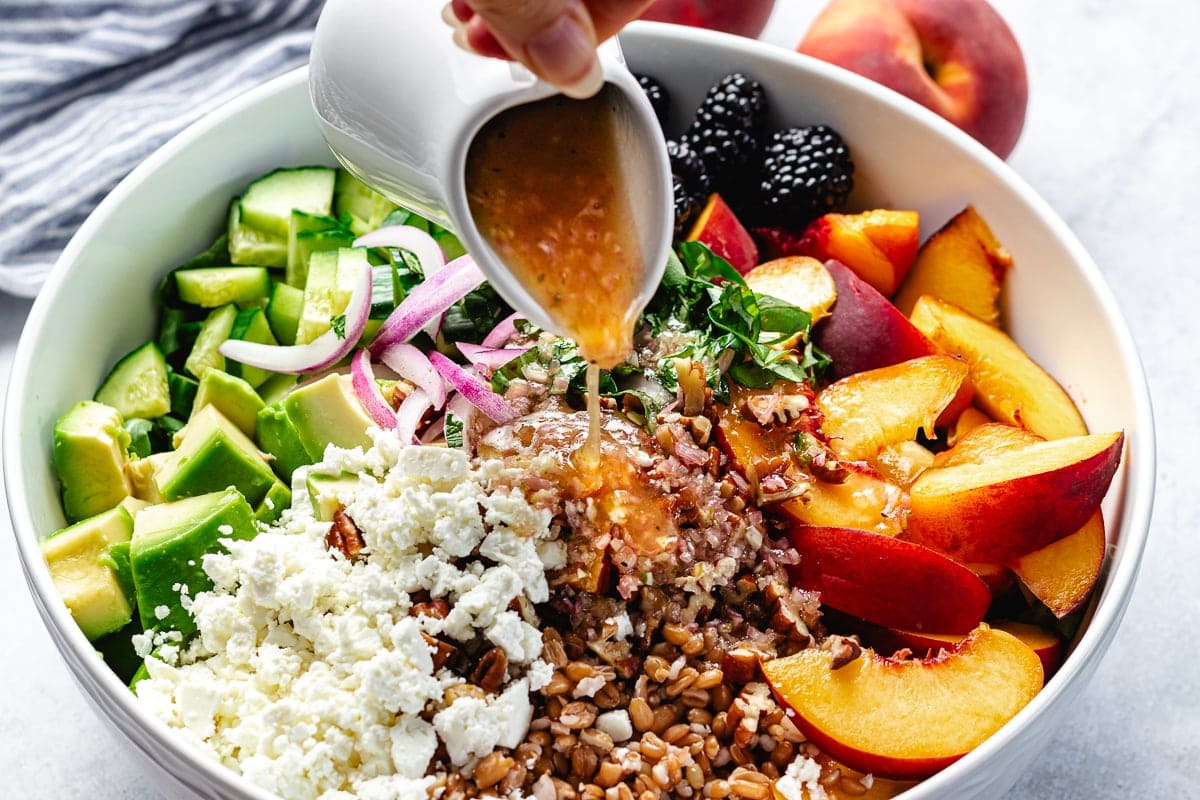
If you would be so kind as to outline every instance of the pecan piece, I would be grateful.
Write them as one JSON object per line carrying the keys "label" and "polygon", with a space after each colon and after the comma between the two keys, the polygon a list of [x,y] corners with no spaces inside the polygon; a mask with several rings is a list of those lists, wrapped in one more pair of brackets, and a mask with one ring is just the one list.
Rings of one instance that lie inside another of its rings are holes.
{"label": "pecan piece", "polygon": [[423,602],[419,602],[413,605],[410,610],[410,616],[427,616],[436,619],[444,619],[448,616],[450,609],[448,603],[444,599],[438,598]]}
{"label": "pecan piece", "polygon": [[484,653],[471,674],[471,681],[489,694],[497,693],[507,677],[507,656],[501,647],[494,647]]}
{"label": "pecan piece", "polygon": [[861,656],[862,649],[856,638],[834,635],[828,638],[825,643],[832,655],[830,670],[837,670],[851,663]]}
{"label": "pecan piece", "polygon": [[421,635],[426,644],[434,651],[432,654],[433,665],[436,670],[440,669],[458,654],[458,648],[451,644],[422,631]]}
{"label": "pecan piece", "polygon": [[331,551],[336,550],[349,560],[358,561],[366,545],[361,532],[353,520],[343,509],[339,508],[334,514],[330,529],[327,533],[325,539],[326,548]]}

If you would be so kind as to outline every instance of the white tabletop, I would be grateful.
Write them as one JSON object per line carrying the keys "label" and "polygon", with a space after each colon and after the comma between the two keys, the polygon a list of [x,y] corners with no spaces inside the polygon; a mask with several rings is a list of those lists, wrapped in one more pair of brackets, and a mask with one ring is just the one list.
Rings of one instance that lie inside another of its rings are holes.
{"label": "white tabletop", "polygon": [[[1031,100],[1024,134],[1009,163],[1062,215],[1097,261],[1123,308],[1139,345],[1150,382],[1160,440],[1157,505],[1139,585],[1111,651],[1050,745],[1008,797],[1072,800],[1125,797],[1200,798],[1194,770],[1200,762],[1200,672],[1196,663],[1200,602],[1197,586],[1200,542],[1192,484],[1200,438],[1196,398],[1200,360],[1200,276],[1195,257],[1200,230],[1200,78],[1195,59],[1195,31],[1200,28],[1200,4],[1189,0],[993,0],[1022,43],[1030,74]],[[0,797],[110,800],[159,797],[134,760],[85,703],[56,652],[32,604],[16,559],[8,516],[0,512],[0,602],[8,631],[0,665]],[[823,0],[780,0],[764,39],[791,47],[798,41]],[[0,386],[6,385],[13,351],[30,303],[0,296]]]}

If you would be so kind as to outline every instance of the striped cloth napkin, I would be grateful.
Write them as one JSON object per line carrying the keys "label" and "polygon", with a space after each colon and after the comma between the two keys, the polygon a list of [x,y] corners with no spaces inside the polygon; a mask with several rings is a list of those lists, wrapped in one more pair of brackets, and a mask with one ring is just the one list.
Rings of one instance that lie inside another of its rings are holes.
{"label": "striped cloth napkin", "polygon": [[168,138],[207,112],[250,87],[306,62],[321,0],[0,0],[0,291],[33,297],[67,240],[91,210],[122,177]]}

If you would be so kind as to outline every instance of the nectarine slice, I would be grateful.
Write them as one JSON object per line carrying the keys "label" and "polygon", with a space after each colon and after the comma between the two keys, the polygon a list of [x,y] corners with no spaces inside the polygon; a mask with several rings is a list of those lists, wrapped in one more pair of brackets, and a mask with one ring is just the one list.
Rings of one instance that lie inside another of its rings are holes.
{"label": "nectarine slice", "polygon": [[754,240],[719,194],[713,192],[687,236],[687,241],[698,241],[704,244],[717,255],[729,262],[738,272],[745,274],[758,263],[758,250]]}
{"label": "nectarine slice", "polygon": [[947,436],[947,443],[953,447],[962,437],[975,428],[993,420],[977,408],[972,405],[967,407],[959,414]]}
{"label": "nectarine slice", "polygon": [[1104,524],[1101,512],[1097,510],[1083,527],[1077,531],[1042,548],[1018,557],[1010,562],[1009,566],[1024,586],[1060,619],[1079,609],[1092,591],[1101,571],[1107,547]]}
{"label": "nectarine slice", "polygon": [[846,460],[860,460],[872,457],[885,447],[903,441],[914,440],[921,430],[932,438],[936,419],[957,394],[968,372],[966,363],[951,356],[939,354],[917,358],[897,364],[851,375],[828,386],[817,395],[817,405],[823,415],[822,429],[835,453]]}
{"label": "nectarine slice", "polygon": [[1043,438],[1022,428],[1002,423],[985,422],[971,430],[965,435],[950,449],[938,454],[935,458],[935,466],[942,467],[955,466],[966,463],[985,463],[1001,453],[1045,440]]}
{"label": "nectarine slice", "polygon": [[[745,275],[746,284],[757,294],[774,297],[809,312],[814,323],[826,317],[837,297],[836,286],[831,275],[822,263],[812,258],[801,256],[792,256],[776,259],[756,266]],[[782,349],[794,347],[799,340],[799,334],[777,345]]]}
{"label": "nectarine slice", "polygon": [[1049,678],[1057,669],[1061,663],[1063,652],[1063,641],[1058,635],[1039,626],[1015,621],[998,621],[992,624],[993,628],[1009,633],[1017,638],[1033,650],[1042,662],[1045,680]]}
{"label": "nectarine slice", "polygon": [[1048,439],[1087,434],[1087,427],[1074,403],[1061,386],[1010,338],[1002,331],[985,323],[958,307],[926,294],[918,300],[911,314],[912,323],[946,352],[964,357],[970,366],[970,380],[976,391],[976,403],[994,419],[1023,427]]}
{"label": "nectarine slice", "polygon": [[991,602],[991,591],[970,569],[931,549],[884,535],[841,527],[801,525],[791,527],[788,537],[801,558],[789,571],[794,586],[820,594],[822,604],[879,625],[894,628],[966,634],[980,624]]}
{"label": "nectarine slice", "polygon": [[883,448],[867,462],[887,481],[903,488],[907,489],[924,470],[934,465],[935,455],[917,441],[902,441]]}
{"label": "nectarine slice", "polygon": [[985,463],[968,463],[928,469],[909,487],[910,511],[905,537],[938,550],[964,562],[1003,563],[1043,547],[1079,529],[1098,508],[1118,467],[1125,435],[1117,432],[1038,442],[1004,451]]}
{"label": "nectarine slice", "polygon": [[823,260],[836,259],[852,269],[858,276],[885,296],[892,294],[912,265],[917,253],[919,238],[919,217],[916,211],[876,209],[854,214],[829,213],[815,220],[806,228],[799,246],[804,253]]}
{"label": "nectarine slice", "polygon": [[921,295],[930,295],[957,305],[979,319],[996,326],[1000,321],[999,299],[1005,274],[1012,263],[1012,257],[999,243],[987,224],[972,206],[968,206],[929,238],[917,255],[915,263],[894,299],[902,313],[910,314]]}
{"label": "nectarine slice", "polygon": [[777,697],[802,732],[821,749],[852,768],[893,778],[923,778],[959,759],[998,730],[1035,696],[1043,684],[1043,667],[1036,653],[1012,635],[981,625],[959,644],[930,659],[899,661],[880,657],[868,649],[852,662],[834,671],[830,652],[812,649],[762,663],[762,671]]}

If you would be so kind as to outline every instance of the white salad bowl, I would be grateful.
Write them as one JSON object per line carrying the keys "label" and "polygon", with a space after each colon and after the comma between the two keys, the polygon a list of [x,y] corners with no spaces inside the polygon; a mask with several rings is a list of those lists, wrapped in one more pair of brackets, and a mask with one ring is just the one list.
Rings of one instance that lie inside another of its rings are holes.
{"label": "white salad bowl", "polygon": [[[1152,413],[1144,375],[1127,326],[1097,267],[1054,211],[1000,160],[944,120],[869,81],[780,48],[711,32],[645,23],[632,26],[621,39],[632,67],[662,79],[672,93],[676,129],[713,81],[729,71],[746,71],[768,87],[774,125],[826,123],[842,132],[857,164],[856,207],[901,207],[919,210],[926,235],[970,202],[977,207],[1016,259],[1007,283],[1005,312],[1016,340],[1065,385],[1093,430],[1125,430],[1127,451],[1104,506],[1110,539],[1109,564],[1098,582],[1089,619],[1063,666],[1035,699],[1000,731],[967,756],[905,794],[905,798],[996,798],[1012,785],[1045,746],[1061,716],[1083,690],[1116,632],[1133,590],[1150,523],[1155,469]],[[100,205],[69,243],[33,308],[16,352],[6,403],[3,433],[3,473],[18,549],[32,594],[51,636],[88,699],[141,757],[171,797],[266,798],[265,794],[193,748],[142,709],[134,696],[99,659],[60,600],[39,550],[38,539],[64,525],[51,456],[52,427],[58,415],[93,392],[113,361],[149,336],[156,322],[156,286],[169,268],[208,246],[220,228],[228,199],[251,179],[275,166],[333,162],[311,112],[305,73],[299,70],[266,84],[223,107],[180,134],[129,175]]]}

